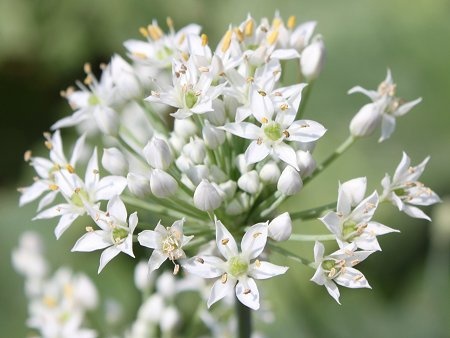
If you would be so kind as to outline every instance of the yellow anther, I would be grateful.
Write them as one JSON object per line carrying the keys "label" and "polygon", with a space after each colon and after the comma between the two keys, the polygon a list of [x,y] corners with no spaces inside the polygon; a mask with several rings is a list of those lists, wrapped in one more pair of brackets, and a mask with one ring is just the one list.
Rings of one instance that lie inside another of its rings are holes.
{"label": "yellow anther", "polygon": [[100,63],[99,67],[101,70],[105,70],[107,68],[107,64],[105,63]]}
{"label": "yellow anther", "polygon": [[356,276],[352,279],[355,281],[358,281],[364,278],[365,277],[361,274]]}
{"label": "yellow anther", "polygon": [[354,266],[360,263],[360,260],[356,259],[351,261],[351,265]]}
{"label": "yellow anther", "polygon": [[78,194],[81,190],[82,189],[78,187],[74,189],[74,193]]}
{"label": "yellow anther", "polygon": [[275,17],[272,22],[272,26],[275,28],[279,28],[281,26],[282,22],[282,21],[279,17]]}
{"label": "yellow anther", "polygon": [[140,27],[139,30],[139,32],[142,36],[147,38],[149,35],[147,29],[144,27]]}
{"label": "yellow anther", "polygon": [[45,296],[42,300],[43,303],[48,307],[52,308],[56,306],[57,304],[56,300],[52,297],[48,296]]}
{"label": "yellow anther", "polygon": [[94,169],[93,171],[94,175],[95,175],[99,174],[99,170],[98,169]]}
{"label": "yellow anther", "polygon": [[50,190],[55,191],[59,189],[58,185],[54,184],[50,184],[49,187]]}
{"label": "yellow anther", "polygon": [[179,264],[175,264],[173,271],[173,275],[177,275],[179,271],[180,267]]}
{"label": "yellow anther", "polygon": [[287,21],[287,26],[289,29],[293,29],[295,27],[296,21],[296,17],[294,16],[290,16]]}
{"label": "yellow anther", "polygon": [[289,107],[289,105],[285,103],[284,103],[280,105],[280,109],[283,111],[287,110]]}
{"label": "yellow anther", "polygon": [[290,137],[290,133],[286,130],[284,130],[283,133],[287,139],[288,138]]}
{"label": "yellow anther", "polygon": [[281,97],[282,95],[282,93],[278,91],[277,91],[273,93],[274,96],[278,96]]}
{"label": "yellow anther", "polygon": [[257,259],[256,261],[255,259],[255,266],[259,268],[261,266],[261,262]]}
{"label": "yellow anther", "polygon": [[271,45],[275,44],[277,40],[278,36],[278,30],[275,30],[271,31],[269,35],[267,37],[267,42]]}
{"label": "yellow anther", "polygon": [[222,246],[223,245],[227,245],[229,241],[229,239],[227,238],[223,239],[221,241]]}
{"label": "yellow anther", "polygon": [[89,226],[88,226],[85,228],[86,232],[93,232],[94,231],[93,227]]}
{"label": "yellow anther", "polygon": [[245,36],[249,37],[253,35],[254,25],[254,24],[253,20],[249,19],[246,23],[245,25],[244,32]]}
{"label": "yellow anther", "polygon": [[53,147],[52,142],[51,142],[47,140],[47,141],[44,142],[44,144],[48,150],[52,150]]}
{"label": "yellow anther", "polygon": [[152,24],[147,26],[147,30],[150,37],[154,40],[158,40],[164,35],[161,29],[156,24]]}
{"label": "yellow anther", "polygon": [[268,123],[268,119],[265,117],[264,116],[261,120],[261,122],[265,124],[266,123]]}
{"label": "yellow anther", "polygon": [[261,137],[260,136],[257,140],[257,144],[260,145],[264,142],[263,141]]}
{"label": "yellow anther", "polygon": [[92,69],[90,63],[85,63],[83,68],[85,73],[88,74],[92,73]]}
{"label": "yellow anther", "polygon": [[147,59],[147,55],[145,53],[139,52],[133,52],[132,55],[137,58],[142,59]]}
{"label": "yellow anther", "polygon": [[239,42],[243,42],[244,40],[244,34],[239,28],[235,28],[234,31]]}
{"label": "yellow anther", "polygon": [[246,81],[249,83],[254,82],[254,77],[250,76],[249,76]]}
{"label": "yellow anther", "polygon": [[166,19],[166,23],[169,28],[169,29],[173,30],[174,28],[174,23],[172,18],[171,17],[167,17]]}
{"label": "yellow anther", "polygon": [[306,123],[302,124],[301,123],[300,128],[305,128],[310,127],[310,125]]}
{"label": "yellow anther", "polygon": [[31,150],[27,150],[24,154],[24,159],[26,162],[30,161],[31,157],[32,157],[32,153]]}
{"label": "yellow anther", "polygon": [[180,37],[178,41],[178,45],[179,45],[183,44],[184,40],[185,42],[186,34],[185,35],[184,33],[180,35]]}
{"label": "yellow anther", "polygon": [[247,289],[245,289],[243,293],[246,295],[252,292],[251,291],[248,287]]}
{"label": "yellow anther", "polygon": [[231,43],[232,31],[230,30],[228,30],[225,34],[222,41],[222,45],[221,50],[222,52],[226,52],[229,48]]}
{"label": "yellow anther", "polygon": [[258,90],[258,92],[262,97],[263,95],[263,97],[267,95],[267,93],[266,92],[262,90]]}
{"label": "yellow anther", "polygon": [[92,84],[93,80],[92,76],[91,75],[87,75],[83,82],[84,82],[84,84],[88,85]]}
{"label": "yellow anther", "polygon": [[262,233],[261,232],[257,232],[253,234],[253,238],[255,238],[259,237]]}
{"label": "yellow anther", "polygon": [[65,284],[63,288],[64,296],[69,299],[73,297],[74,290],[72,285],[70,284]]}
{"label": "yellow anther", "polygon": [[204,259],[200,258],[202,257],[197,257],[196,260],[198,262],[201,264],[204,264]]}
{"label": "yellow anther", "polygon": [[184,60],[184,61],[188,61],[189,59],[189,54],[185,52],[183,52],[182,51],[181,56]]}
{"label": "yellow anther", "polygon": [[202,46],[206,46],[208,43],[208,36],[206,34],[202,34],[201,37],[201,42]]}
{"label": "yellow anther", "polygon": [[224,285],[227,281],[228,277],[227,278],[227,273],[224,273],[221,277],[221,281]]}
{"label": "yellow anther", "polygon": [[67,171],[72,174],[76,171],[75,170],[73,166],[69,164],[67,164],[66,167]]}

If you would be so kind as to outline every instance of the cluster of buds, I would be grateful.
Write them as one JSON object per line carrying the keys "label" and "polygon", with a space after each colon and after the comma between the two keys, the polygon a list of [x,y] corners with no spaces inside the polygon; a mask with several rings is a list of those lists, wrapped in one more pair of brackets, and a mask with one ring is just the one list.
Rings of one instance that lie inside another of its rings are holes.
{"label": "cluster of buds", "polygon": [[[416,167],[409,167],[409,159],[405,155],[392,180],[387,174],[382,183],[384,189],[381,198],[376,191],[366,198],[366,178],[359,178],[340,184],[336,208],[329,206],[309,211],[277,214],[277,207],[293,196],[300,196],[303,185],[310,182],[359,137],[369,135],[378,125],[382,125],[382,141],[390,136],[394,128],[395,118],[408,112],[420,99],[406,104],[397,98],[390,73],[376,92],[356,87],[349,92],[363,92],[374,101],[360,109],[350,124],[351,136],[319,166],[313,156],[314,147],[327,131],[321,123],[303,117],[309,89],[324,67],[325,45],[320,35],[314,35],[316,22],[306,22],[297,26],[293,16],[285,22],[277,13],[273,20],[263,19],[258,23],[249,15],[241,24],[229,27],[215,49],[210,47],[207,35],[195,23],[176,31],[171,19],[167,19],[168,33],[164,33],[156,21],[140,30],[145,40],[129,40],[124,43],[131,62],[115,54],[107,65],[103,65],[100,79],[95,77],[89,65],[85,65],[86,79],[62,93],[75,112],[53,124],[53,134],[45,134],[49,158],[35,157],[28,151],[25,158],[37,172],[35,183],[22,189],[21,205],[40,199],[36,219],[60,218],[54,232],[58,239],[79,216],[87,219],[89,224],[71,251],[102,251],[98,273],[118,254],[123,253],[134,258],[133,246],[140,244],[149,257],[147,274],[162,277],[168,260],[178,283],[199,276],[189,288],[199,291],[209,307],[231,294],[246,307],[255,310],[260,309],[260,293],[255,281],[285,274],[289,267],[268,262],[271,252],[278,252],[316,269],[312,281],[324,286],[338,302],[339,292],[335,283],[348,287],[370,287],[363,275],[352,267],[380,249],[377,237],[395,230],[372,220],[380,202],[390,201],[411,216],[428,218],[416,205],[429,205],[439,201],[437,195],[417,181],[427,161]],[[293,234],[293,220],[318,218],[330,232],[327,238],[336,241],[340,250],[325,256],[323,244],[316,241],[312,263],[280,247],[278,242],[308,238],[300,234]],[[138,287],[147,296],[140,310],[143,319],[130,329],[133,337],[149,335],[148,325],[171,333],[181,321],[179,311],[169,305],[166,317],[153,318],[147,309],[163,302],[157,295],[165,292],[158,288],[150,288],[157,293],[149,296],[141,277]],[[81,135],[75,144],[70,161],[64,154],[60,128],[75,126]],[[286,83],[285,67],[289,61],[299,66],[298,82]],[[103,140],[103,148],[87,146],[92,137]],[[211,292],[204,293],[208,284],[203,279],[213,279]],[[82,175],[83,162],[88,163]],[[100,168],[98,152],[102,155]]]}

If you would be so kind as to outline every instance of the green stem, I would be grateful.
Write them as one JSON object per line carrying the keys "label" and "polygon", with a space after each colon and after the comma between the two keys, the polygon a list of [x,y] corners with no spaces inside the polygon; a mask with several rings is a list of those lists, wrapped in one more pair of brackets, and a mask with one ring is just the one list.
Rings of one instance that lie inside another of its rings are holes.
{"label": "green stem", "polygon": [[238,324],[238,333],[237,337],[240,338],[250,338],[251,336],[252,330],[251,309],[246,306],[240,302],[236,297],[235,299],[236,305],[236,309]]}
{"label": "green stem", "polygon": [[297,255],[291,252],[290,251],[275,245],[271,243],[269,243],[269,246],[271,250],[280,254],[301,264],[308,266],[310,266],[312,262]]}
{"label": "green stem", "polygon": [[335,240],[336,236],[332,234],[316,235],[294,234],[292,234],[289,239],[289,240],[298,241],[322,241]]}
{"label": "green stem", "polygon": [[305,220],[316,218],[320,217],[324,212],[330,210],[334,210],[335,206],[336,206],[336,202],[334,202],[326,205],[298,212],[289,213],[292,220],[298,219]]}
{"label": "green stem", "polygon": [[353,145],[355,141],[354,137],[350,135],[338,148],[321,163],[309,177],[307,177],[303,180],[303,184],[305,185],[325,169],[332,163],[341,155]]}

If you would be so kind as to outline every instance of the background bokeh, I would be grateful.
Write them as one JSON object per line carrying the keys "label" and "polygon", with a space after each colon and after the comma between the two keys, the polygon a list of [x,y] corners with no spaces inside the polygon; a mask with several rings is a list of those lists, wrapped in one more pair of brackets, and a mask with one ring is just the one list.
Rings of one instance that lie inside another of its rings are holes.
{"label": "background bokeh", "polygon": [[[385,172],[393,173],[404,149],[416,163],[431,154],[431,160],[422,180],[444,198],[450,195],[450,131],[450,45],[449,0],[350,0],[330,1],[282,0],[227,0],[95,0],[62,1],[56,0],[0,0],[0,142],[2,149],[0,172],[0,306],[0,326],[6,337],[25,337],[26,304],[23,294],[23,282],[11,268],[10,253],[24,229],[33,229],[45,235],[47,255],[54,266],[66,264],[95,276],[99,255],[68,253],[78,234],[73,230],[56,242],[52,234],[54,222],[31,222],[36,205],[18,208],[16,187],[30,184],[33,173],[23,161],[22,154],[27,149],[42,150],[42,134],[57,119],[69,113],[70,109],[57,93],[83,76],[82,65],[87,61],[95,65],[108,60],[113,53],[124,54],[123,41],[129,38],[139,38],[138,28],[156,18],[163,25],[167,16],[171,16],[179,28],[191,22],[200,23],[214,45],[230,23],[239,24],[250,11],[254,18],[271,17],[277,8],[283,17],[296,14],[298,22],[315,19],[319,22],[317,31],[323,35],[327,48],[327,61],[323,74],[314,87],[307,110],[307,116],[324,124],[329,130],[315,152],[319,161],[346,137],[348,123],[357,110],[367,101],[365,97],[345,94],[354,84],[374,89],[390,68],[398,85],[398,94],[408,100],[423,96],[423,102],[400,120],[392,138],[380,145],[376,143],[377,136],[361,141],[287,207],[299,210],[335,200],[338,181],[367,175],[370,188],[376,189]],[[393,207],[386,206],[382,209],[378,220],[402,231],[381,239],[383,252],[370,257],[361,267],[374,290],[342,290],[342,306],[337,305],[322,288],[310,282],[312,270],[288,262],[292,269],[284,276],[265,282],[263,287],[277,318],[274,324],[261,326],[270,337],[365,337],[448,337],[450,333],[450,292],[449,209],[441,207],[440,216],[431,224],[399,214]],[[103,296],[122,300],[126,305],[126,318],[133,319],[139,296],[132,288],[132,260],[120,257],[95,280]],[[296,224],[296,231],[305,233],[323,225],[316,222]],[[303,255],[311,257],[312,245],[296,243],[290,247],[302,246]]]}

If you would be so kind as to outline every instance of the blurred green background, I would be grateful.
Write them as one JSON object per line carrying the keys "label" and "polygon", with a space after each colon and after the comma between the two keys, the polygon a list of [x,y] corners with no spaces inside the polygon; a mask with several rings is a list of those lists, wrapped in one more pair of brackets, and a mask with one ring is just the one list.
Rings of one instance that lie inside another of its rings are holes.
{"label": "blurred green background", "polygon": [[[400,120],[392,138],[380,145],[376,143],[378,135],[361,141],[316,181],[307,187],[297,201],[292,201],[289,208],[299,210],[335,200],[338,181],[367,175],[370,189],[376,189],[385,172],[393,173],[404,149],[410,155],[414,164],[431,154],[431,160],[422,180],[443,198],[450,195],[449,157],[450,135],[450,43],[450,2],[446,0],[343,0],[337,1],[271,0],[182,0],[86,0],[70,1],[48,0],[1,0],[0,5],[0,142],[3,146],[0,170],[1,259],[0,326],[6,337],[25,337],[26,302],[23,293],[23,281],[11,268],[10,253],[24,229],[33,229],[45,235],[47,256],[54,266],[66,264],[95,276],[99,255],[70,254],[70,250],[78,234],[72,230],[59,241],[54,240],[52,233],[55,222],[31,222],[36,204],[18,209],[16,187],[30,184],[33,173],[22,160],[23,151],[32,148],[42,149],[42,132],[71,109],[57,94],[82,76],[82,64],[87,61],[95,65],[107,61],[113,53],[124,54],[123,41],[129,38],[139,38],[138,28],[156,18],[164,26],[166,16],[172,16],[178,29],[191,22],[201,24],[212,45],[216,43],[230,23],[236,24],[244,20],[249,11],[258,21],[262,16],[272,17],[277,8],[284,18],[296,14],[297,21],[318,20],[317,32],[323,34],[327,49],[326,66],[311,95],[306,116],[324,124],[329,130],[315,152],[319,161],[346,137],[349,120],[368,99],[360,95],[347,96],[346,91],[355,85],[373,89],[384,79],[387,67],[391,68],[398,87],[398,95],[410,100],[423,96],[423,102]],[[380,239],[383,251],[369,258],[361,268],[374,290],[342,290],[342,306],[336,305],[323,288],[309,282],[313,271],[290,262],[291,269],[287,275],[262,283],[266,297],[271,300],[276,319],[275,324],[260,326],[271,337],[450,337],[450,276],[449,225],[450,213],[447,209],[433,224],[409,218],[388,206],[382,209],[377,220],[402,231]],[[139,295],[132,288],[132,260],[121,256],[113,264],[121,267],[107,268],[96,281],[104,298],[113,297],[126,302],[126,318],[133,319]],[[317,222],[296,225],[296,231],[305,233],[324,226]],[[303,254],[311,258],[313,245],[299,243],[289,246],[304,245]]]}

